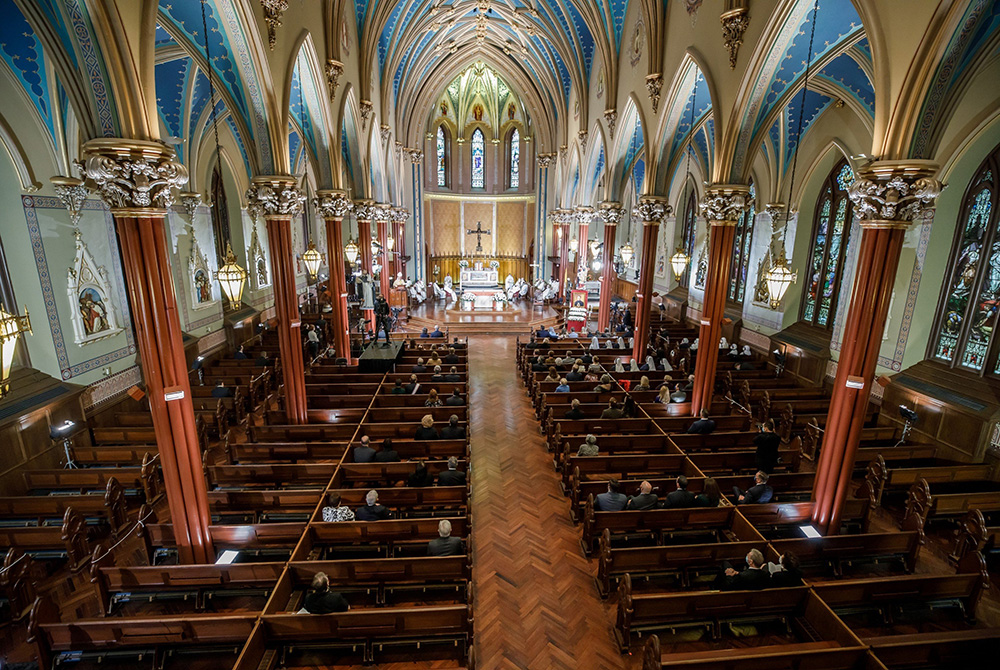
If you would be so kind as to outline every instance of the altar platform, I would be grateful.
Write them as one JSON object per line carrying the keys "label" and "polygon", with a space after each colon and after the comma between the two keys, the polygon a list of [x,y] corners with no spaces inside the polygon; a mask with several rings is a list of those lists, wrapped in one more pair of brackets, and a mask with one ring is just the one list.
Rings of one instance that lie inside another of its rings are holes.
{"label": "altar platform", "polygon": [[561,322],[560,312],[555,307],[545,306],[533,306],[527,300],[511,304],[507,310],[485,310],[463,311],[458,308],[457,304],[451,303],[446,307],[443,302],[428,301],[414,308],[410,313],[410,318],[405,329],[407,333],[418,334],[424,326],[431,332],[437,324],[443,329],[447,327],[453,336],[464,336],[470,334],[527,334],[543,326],[554,326]]}

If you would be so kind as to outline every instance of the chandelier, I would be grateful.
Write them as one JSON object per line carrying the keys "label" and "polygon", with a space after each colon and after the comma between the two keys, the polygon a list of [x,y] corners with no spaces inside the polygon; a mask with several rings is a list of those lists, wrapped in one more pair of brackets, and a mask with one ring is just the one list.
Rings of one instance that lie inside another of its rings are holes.
{"label": "chandelier", "polygon": [[29,315],[26,309],[24,316],[8,313],[0,305],[0,361],[2,361],[2,377],[0,377],[0,397],[4,396],[9,390],[9,379],[15,350],[18,339],[22,333],[32,334]]}
{"label": "chandelier", "polygon": [[790,271],[787,266],[787,261],[783,254],[766,273],[765,278],[769,296],[769,301],[771,309],[777,309],[781,302],[790,285],[796,281],[797,277],[797,273]]}
{"label": "chandelier", "polygon": [[360,251],[358,245],[352,236],[345,248],[344,251],[347,261],[352,265],[356,264]]}
{"label": "chandelier", "polygon": [[627,241],[620,249],[619,251],[623,265],[629,266],[634,256],[634,250],[632,246]]}
{"label": "chandelier", "polygon": [[237,260],[232,250],[231,245],[227,243],[225,262],[215,274],[215,278],[220,284],[224,294],[234,308],[240,305],[245,281],[248,275],[247,271],[237,264]]}
{"label": "chandelier", "polygon": [[670,260],[672,271],[675,277],[675,281],[680,282],[681,278],[686,270],[690,261],[690,257],[685,251],[683,246],[678,246],[677,250]]}
{"label": "chandelier", "polygon": [[310,239],[308,247],[306,252],[302,254],[302,259],[310,276],[315,277],[318,273],[320,267],[323,261],[323,255],[318,251],[314,242]]}

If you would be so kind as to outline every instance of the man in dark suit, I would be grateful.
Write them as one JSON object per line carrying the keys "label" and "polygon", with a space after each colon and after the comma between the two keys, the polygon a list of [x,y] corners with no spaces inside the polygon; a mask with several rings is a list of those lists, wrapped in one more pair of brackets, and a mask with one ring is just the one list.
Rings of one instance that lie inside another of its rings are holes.
{"label": "man in dark suit", "polygon": [[612,397],[609,401],[608,408],[604,409],[601,415],[600,419],[619,419],[623,417],[623,412],[616,398]]}
{"label": "man in dark suit", "polygon": [[595,499],[595,511],[619,511],[625,509],[628,502],[627,497],[620,492],[620,486],[617,479],[610,479],[608,482],[608,489],[606,493],[598,494]]}
{"label": "man in dark suit", "polygon": [[403,387],[406,394],[411,394],[415,393],[420,386],[418,382],[415,374],[411,374],[409,379],[409,383]]}
{"label": "man in dark suit", "polygon": [[256,367],[267,367],[272,366],[273,362],[270,358],[266,350],[261,352],[261,354],[256,360]]}
{"label": "man in dark suit", "polygon": [[586,416],[580,406],[580,401],[577,399],[573,399],[571,403],[571,407],[565,414],[564,418],[572,420],[578,420],[582,419]]}
{"label": "man in dark suit", "polygon": [[242,344],[237,351],[234,356],[235,360],[247,360],[248,357],[244,350],[244,346]]}
{"label": "man in dark suit", "polygon": [[578,365],[574,364],[571,370],[565,377],[567,381],[571,382],[582,381],[585,377],[584,373],[580,369]]}
{"label": "man in dark suit", "polygon": [[434,331],[431,332],[430,335],[431,338],[442,338],[446,336],[440,329],[439,325],[436,325]]}
{"label": "man in dark suit", "polygon": [[627,509],[632,510],[640,510],[653,509],[657,507],[658,501],[657,495],[653,493],[651,484],[647,481],[643,481],[640,486],[640,491],[639,495],[633,496],[629,499]]}
{"label": "man in dark suit", "polygon": [[398,462],[401,460],[399,454],[393,447],[391,438],[384,438],[381,448],[374,456],[374,462]]}
{"label": "man in dark suit", "polygon": [[362,436],[360,446],[356,447],[353,454],[355,464],[356,463],[364,463],[373,462],[376,454],[375,450],[370,447],[370,438],[366,435]]}
{"label": "man in dark suit", "polygon": [[764,567],[764,557],[759,549],[751,549],[746,558],[746,569],[739,571],[724,563],[724,570],[719,576],[719,585],[722,590],[759,590],[770,586],[770,574]]}
{"label": "man in dark suit", "polygon": [[458,388],[454,388],[452,395],[448,397],[445,401],[445,406],[464,406],[465,402],[463,398],[460,393]]}
{"label": "man in dark suit", "polygon": [[439,537],[432,540],[428,543],[427,552],[427,556],[449,556],[462,554],[463,550],[463,544],[461,539],[451,537],[452,528],[451,521],[444,519],[439,522]]}
{"label": "man in dark suit", "polygon": [[370,490],[366,496],[366,505],[358,508],[355,512],[355,519],[359,521],[370,521],[385,520],[390,518],[390,513],[389,509],[377,503],[378,499],[378,493],[374,490]]}
{"label": "man in dark suit", "polygon": [[223,398],[232,397],[232,390],[226,387],[224,381],[220,380],[215,388],[213,388],[211,394],[213,398]]}
{"label": "man in dark suit", "polygon": [[766,483],[769,477],[767,473],[758,470],[755,476],[755,485],[743,492],[738,486],[734,486],[733,490],[737,505],[744,504],[770,503],[773,498],[773,489]]}
{"label": "man in dark suit", "polygon": [[438,484],[441,486],[463,486],[466,482],[466,473],[457,469],[458,463],[458,458],[453,456],[448,459],[448,469],[440,473],[438,477]]}
{"label": "man in dark suit", "polygon": [[449,373],[445,375],[444,381],[452,383],[462,381],[462,376],[457,372],[457,367],[453,366],[449,369]]}
{"label": "man in dark suit", "polygon": [[780,437],[776,434],[773,419],[769,419],[762,424],[760,433],[754,437],[753,443],[756,448],[755,455],[756,469],[769,474],[774,470],[778,460],[778,453],[780,445]]}
{"label": "man in dark suit", "polygon": [[716,422],[709,418],[709,413],[707,409],[702,409],[700,413],[700,418],[691,424],[691,425],[686,432],[690,434],[702,434],[706,435],[712,433],[716,427]]}
{"label": "man in dark suit", "polygon": [[458,336],[453,339],[452,347],[457,350],[466,348],[466,344],[464,342],[460,342]]}
{"label": "man in dark suit", "polygon": [[450,364],[458,364],[460,361],[460,359],[456,353],[454,347],[449,349],[449,353],[443,359],[445,363]]}
{"label": "man in dark suit", "polygon": [[424,358],[421,357],[417,359],[416,364],[412,367],[411,372],[414,373],[422,373],[427,371]]}
{"label": "man in dark suit", "polygon": [[329,591],[329,579],[326,573],[319,572],[314,575],[310,591],[306,596],[303,603],[303,607],[309,614],[326,614],[349,611],[349,605],[346,599],[339,592]]}
{"label": "man in dark suit", "polygon": [[449,425],[442,429],[440,435],[441,439],[464,439],[466,436],[465,428],[459,425],[459,420],[457,415],[451,415],[449,418]]}
{"label": "man in dark suit", "polygon": [[683,508],[695,506],[695,495],[687,490],[688,484],[687,476],[681,475],[676,478],[676,483],[677,489],[666,495],[665,507],[674,508]]}

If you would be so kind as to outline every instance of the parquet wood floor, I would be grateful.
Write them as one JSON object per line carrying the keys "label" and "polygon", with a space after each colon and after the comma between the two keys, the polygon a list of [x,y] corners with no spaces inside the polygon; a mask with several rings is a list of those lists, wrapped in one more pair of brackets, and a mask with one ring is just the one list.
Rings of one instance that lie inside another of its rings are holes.
{"label": "parquet wood floor", "polygon": [[516,375],[514,337],[470,336],[470,382],[473,540],[474,550],[476,670],[524,668],[534,670],[624,668],[625,663],[612,640],[613,609],[600,601],[593,583],[594,569],[580,553],[580,534],[568,517],[568,500],[563,497],[528,400]]}

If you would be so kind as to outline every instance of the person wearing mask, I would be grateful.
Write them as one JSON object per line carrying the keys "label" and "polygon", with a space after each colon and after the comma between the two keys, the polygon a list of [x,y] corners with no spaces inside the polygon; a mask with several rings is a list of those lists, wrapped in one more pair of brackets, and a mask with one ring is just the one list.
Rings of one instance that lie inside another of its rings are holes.
{"label": "person wearing mask", "polygon": [[378,504],[378,493],[374,490],[370,490],[366,495],[366,505],[358,508],[355,512],[355,518],[359,521],[372,521],[385,520],[390,518],[390,510],[384,506]]}
{"label": "person wearing mask", "polygon": [[428,414],[423,417],[421,421],[421,427],[416,430],[415,433],[414,439],[419,440],[434,440],[439,439],[438,431],[433,426],[434,421],[432,415]]}
{"label": "person wearing mask", "polygon": [[756,469],[770,475],[774,470],[778,461],[778,455],[780,444],[780,437],[776,434],[773,419],[767,419],[760,427],[760,432],[754,438]]}
{"label": "person wearing mask", "polygon": [[427,556],[446,556],[461,555],[463,552],[463,544],[460,538],[451,537],[452,525],[449,520],[444,519],[439,522],[438,531],[440,536],[432,540],[428,543],[427,552]]}
{"label": "person wearing mask", "polygon": [[572,420],[578,420],[582,419],[586,416],[580,406],[580,401],[574,398],[571,402],[571,408],[565,413],[564,418]]}
{"label": "person wearing mask", "polygon": [[620,485],[617,479],[612,478],[608,482],[608,489],[606,493],[598,494],[595,499],[595,503],[594,507],[595,511],[620,511],[625,509],[628,502],[627,497],[620,492]]}
{"label": "person wearing mask", "polygon": [[658,502],[658,498],[656,494],[652,492],[652,485],[647,481],[643,481],[640,485],[640,494],[630,497],[628,502],[627,509],[632,510],[644,510],[657,508]]}
{"label": "person wearing mask", "polygon": [[467,476],[465,472],[458,470],[458,461],[457,457],[453,456],[448,458],[447,470],[441,472],[438,476],[438,485],[443,486],[465,486]]}
{"label": "person wearing mask", "polygon": [[317,572],[314,576],[310,586],[310,590],[305,597],[303,604],[303,609],[310,614],[326,614],[349,611],[349,605],[346,599],[340,593],[329,591],[329,579],[325,572]]}
{"label": "person wearing mask", "polygon": [[700,418],[691,424],[691,426],[685,431],[689,434],[699,434],[706,435],[712,433],[716,427],[716,422],[708,417],[710,417],[707,409],[702,409],[700,413]]}

